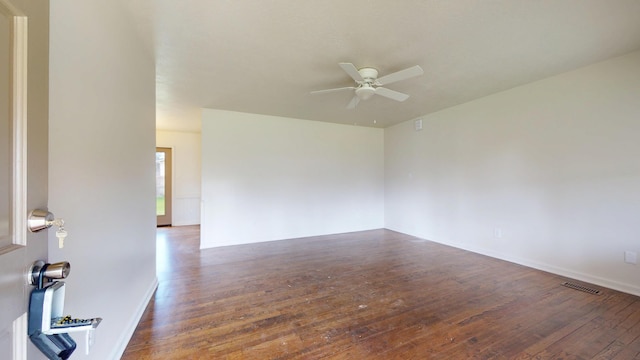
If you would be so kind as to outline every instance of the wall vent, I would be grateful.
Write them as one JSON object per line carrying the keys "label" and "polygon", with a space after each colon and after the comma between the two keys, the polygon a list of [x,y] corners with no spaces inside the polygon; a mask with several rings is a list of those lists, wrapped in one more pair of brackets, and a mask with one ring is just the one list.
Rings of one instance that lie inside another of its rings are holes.
{"label": "wall vent", "polygon": [[591,294],[598,295],[602,292],[601,291],[593,288],[591,288],[574,283],[569,282],[565,282],[561,284],[563,285],[563,286]]}

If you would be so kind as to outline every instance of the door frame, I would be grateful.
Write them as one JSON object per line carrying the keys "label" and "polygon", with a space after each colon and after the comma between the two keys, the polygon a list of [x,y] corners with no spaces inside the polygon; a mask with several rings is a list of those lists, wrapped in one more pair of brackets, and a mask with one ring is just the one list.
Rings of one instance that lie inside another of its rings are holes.
{"label": "door frame", "polygon": [[157,226],[172,226],[172,220],[173,186],[173,149],[170,147],[166,147],[156,146],[156,152],[165,152],[165,182],[164,186],[165,194],[165,215],[157,215]]}
{"label": "door frame", "polygon": [[10,212],[9,229],[10,244],[3,245],[4,241],[0,243],[0,255],[8,253],[26,245],[26,192],[27,184],[26,180],[27,168],[26,156],[27,152],[27,136],[26,131],[27,115],[27,17],[23,15],[8,2],[0,1],[0,14],[10,19],[11,42],[9,51],[12,55],[10,59],[10,87],[8,103],[10,108],[9,119],[10,124],[11,160],[9,164],[10,169],[2,169],[10,174],[11,188],[9,196],[10,204],[0,204],[0,206],[9,205]]}
{"label": "door frame", "polygon": [[[47,135],[37,131],[27,134],[27,123],[34,128],[46,128],[48,109],[48,90],[47,86],[48,70],[48,57],[28,58],[28,51],[44,49],[42,39],[48,39],[48,23],[39,11],[48,8],[48,4],[32,4],[22,0],[0,0],[0,14],[9,25],[9,41],[7,45],[3,40],[0,52],[8,55],[9,71],[2,76],[8,77],[9,87],[5,104],[9,110],[5,115],[9,131],[8,135],[10,156],[8,161],[2,165],[0,171],[8,176],[8,197],[1,191],[3,212],[7,212],[5,229],[0,236],[0,271],[3,275],[0,296],[0,341],[7,357],[16,360],[26,360],[29,352],[33,351],[34,347],[28,345],[27,322],[27,311],[31,286],[27,284],[27,272],[33,261],[47,258],[47,233],[36,235],[27,232],[27,208],[46,207],[47,199],[47,179],[48,167],[35,159],[42,158],[47,159]],[[29,94],[27,90],[28,85],[46,89]],[[39,76],[28,79],[26,74],[34,69]],[[37,40],[28,42],[28,35]],[[27,118],[27,109],[31,115]],[[4,77],[2,83],[6,84]]]}

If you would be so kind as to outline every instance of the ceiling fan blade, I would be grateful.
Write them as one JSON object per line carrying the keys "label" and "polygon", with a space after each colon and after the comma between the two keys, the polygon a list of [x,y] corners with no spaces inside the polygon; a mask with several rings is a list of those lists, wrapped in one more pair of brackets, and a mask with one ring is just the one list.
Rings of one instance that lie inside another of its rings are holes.
{"label": "ceiling fan blade", "polygon": [[357,95],[355,96],[354,96],[347,106],[347,109],[354,109],[358,104],[360,100],[360,99]]}
{"label": "ceiling fan blade", "polygon": [[424,72],[420,66],[417,65],[391,74],[389,74],[381,77],[377,79],[376,83],[380,85],[386,85],[395,82],[413,77],[422,75]]}
{"label": "ceiling fan blade", "polygon": [[364,80],[358,71],[358,69],[351,63],[339,63],[340,67],[351,77],[357,82],[359,83],[364,81]]}
{"label": "ceiling fan blade", "polygon": [[405,101],[408,97],[409,99],[409,95],[392,90],[385,88],[381,87],[377,87],[376,90],[375,94],[383,96],[400,102]]}
{"label": "ceiling fan blade", "polygon": [[346,90],[353,90],[356,88],[354,87],[343,87],[341,88],[326,89],[324,90],[311,91],[310,94],[318,94],[334,92]]}

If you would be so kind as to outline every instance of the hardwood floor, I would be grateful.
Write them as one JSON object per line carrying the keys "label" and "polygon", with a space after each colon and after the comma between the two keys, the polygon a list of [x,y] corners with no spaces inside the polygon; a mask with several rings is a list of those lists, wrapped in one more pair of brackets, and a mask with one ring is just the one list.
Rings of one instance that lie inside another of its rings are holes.
{"label": "hardwood floor", "polygon": [[386,230],[381,230],[199,250],[199,226],[158,229],[158,275],[160,284],[122,358],[127,359],[488,359],[640,359],[640,298],[604,288],[597,296],[562,286],[569,279]]}

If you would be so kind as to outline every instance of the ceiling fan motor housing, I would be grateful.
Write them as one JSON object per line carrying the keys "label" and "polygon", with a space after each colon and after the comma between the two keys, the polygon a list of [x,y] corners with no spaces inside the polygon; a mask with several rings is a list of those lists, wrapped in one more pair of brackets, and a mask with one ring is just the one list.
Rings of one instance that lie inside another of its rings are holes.
{"label": "ceiling fan motor housing", "polygon": [[373,82],[377,79],[378,73],[377,69],[371,68],[362,68],[358,70],[358,72],[365,81],[366,82]]}

